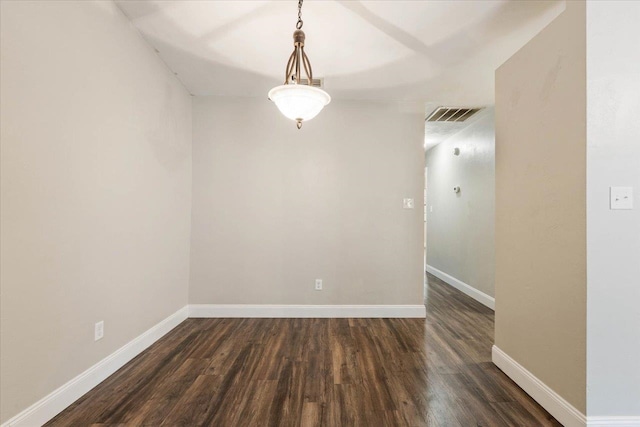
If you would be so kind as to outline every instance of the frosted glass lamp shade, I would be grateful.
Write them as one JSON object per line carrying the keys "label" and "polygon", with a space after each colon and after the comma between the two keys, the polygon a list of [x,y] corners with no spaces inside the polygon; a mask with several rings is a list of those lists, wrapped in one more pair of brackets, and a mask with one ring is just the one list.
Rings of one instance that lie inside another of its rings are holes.
{"label": "frosted glass lamp shade", "polygon": [[273,101],[283,115],[290,119],[298,122],[298,127],[300,127],[302,121],[312,120],[326,105],[330,103],[331,97],[323,90],[315,87],[299,84],[287,84],[275,87],[269,91],[268,95],[269,99]]}

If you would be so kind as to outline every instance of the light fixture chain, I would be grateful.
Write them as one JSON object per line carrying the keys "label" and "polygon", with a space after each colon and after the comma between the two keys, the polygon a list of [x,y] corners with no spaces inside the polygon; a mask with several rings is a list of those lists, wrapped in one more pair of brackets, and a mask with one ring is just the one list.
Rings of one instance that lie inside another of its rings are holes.
{"label": "light fixture chain", "polygon": [[303,25],[303,22],[301,16],[301,10],[303,2],[303,0],[299,0],[298,3],[298,20],[296,24],[296,28],[299,29],[301,29]]}

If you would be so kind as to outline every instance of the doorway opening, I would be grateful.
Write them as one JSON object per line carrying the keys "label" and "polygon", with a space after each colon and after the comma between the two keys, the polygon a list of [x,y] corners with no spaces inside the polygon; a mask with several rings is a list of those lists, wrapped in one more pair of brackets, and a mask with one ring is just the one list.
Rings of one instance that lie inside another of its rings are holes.
{"label": "doorway opening", "polygon": [[424,175],[424,184],[423,207],[423,255],[424,261],[423,270],[424,274],[423,291],[423,301],[426,301],[427,295],[427,278],[426,274],[427,270],[427,239],[428,203],[428,167],[425,166]]}

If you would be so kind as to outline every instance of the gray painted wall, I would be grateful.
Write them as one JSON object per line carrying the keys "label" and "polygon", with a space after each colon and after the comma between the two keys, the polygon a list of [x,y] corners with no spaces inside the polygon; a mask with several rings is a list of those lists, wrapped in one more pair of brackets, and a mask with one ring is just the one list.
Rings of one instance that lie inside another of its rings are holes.
{"label": "gray painted wall", "polygon": [[[191,199],[191,97],[113,2],[2,2],[1,6],[1,216],[1,273],[0,422],[4,422],[107,356],[187,304]],[[94,322],[105,321],[104,338],[94,343]]]}
{"label": "gray painted wall", "polygon": [[[422,199],[424,179],[423,164],[423,107],[385,103],[334,101],[318,116],[298,130],[293,122],[283,117],[274,105],[265,98],[206,97],[194,99],[193,190],[190,303],[206,304],[422,304],[423,272],[422,210],[419,202],[414,210],[403,209],[403,198]],[[314,291],[315,278],[323,279],[324,291]]]}
{"label": "gray painted wall", "polygon": [[[494,297],[494,272],[495,264],[494,241],[495,169],[495,151],[494,108],[490,107],[481,112],[482,116],[463,130],[426,152],[426,164],[428,168],[427,185],[427,264],[449,275],[490,296]],[[453,186],[461,186],[461,192],[456,194],[453,190]],[[460,149],[460,155],[454,155],[453,151],[456,147]]]}
{"label": "gray painted wall", "polygon": [[[587,139],[587,404],[588,416],[640,416],[640,224],[640,121],[637,113],[640,109],[640,26],[640,2],[587,2],[587,106],[588,116]],[[609,210],[609,186],[632,186],[634,190],[634,210]]]}

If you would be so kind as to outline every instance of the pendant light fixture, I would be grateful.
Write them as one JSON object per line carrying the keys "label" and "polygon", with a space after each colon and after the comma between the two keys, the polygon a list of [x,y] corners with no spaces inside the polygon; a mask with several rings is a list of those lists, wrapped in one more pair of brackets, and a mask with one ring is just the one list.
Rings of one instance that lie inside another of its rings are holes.
{"label": "pendant light fixture", "polygon": [[[312,67],[304,50],[305,34],[301,29],[303,25],[301,17],[301,9],[303,0],[298,0],[298,20],[296,24],[296,29],[293,34],[294,49],[289,58],[286,68],[284,84],[273,88],[269,91],[268,96],[276,105],[282,114],[288,118],[296,121],[298,130],[302,127],[302,122],[310,120],[316,116],[331,99],[328,93],[321,89],[312,86]],[[303,68],[307,78],[303,80],[302,73]]]}

